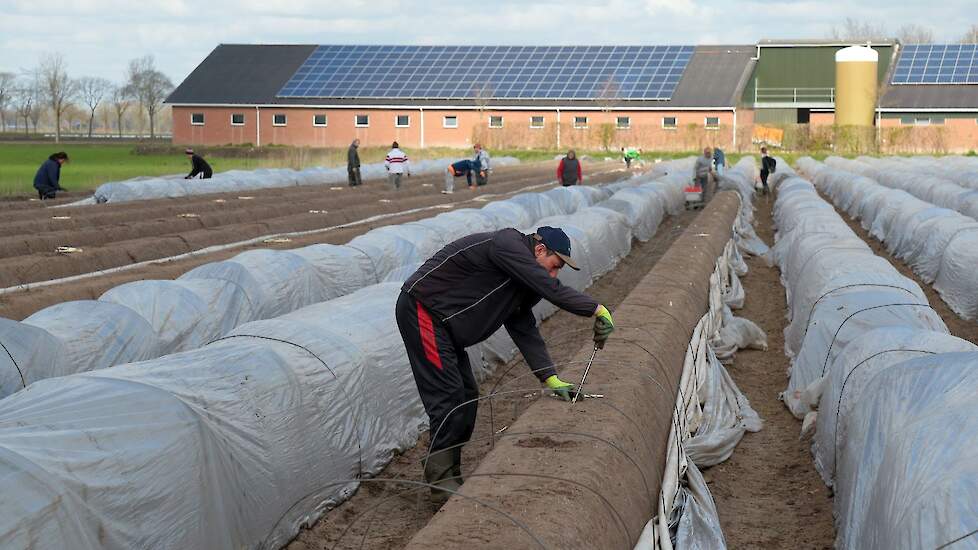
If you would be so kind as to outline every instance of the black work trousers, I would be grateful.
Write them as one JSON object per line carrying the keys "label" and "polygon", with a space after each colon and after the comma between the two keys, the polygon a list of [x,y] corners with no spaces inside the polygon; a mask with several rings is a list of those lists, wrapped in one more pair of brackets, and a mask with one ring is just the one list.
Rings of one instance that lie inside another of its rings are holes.
{"label": "black work trousers", "polygon": [[479,392],[467,353],[463,347],[456,345],[449,330],[410,295],[401,291],[395,307],[395,316],[407,353],[417,387],[430,422],[431,444],[432,452],[463,444],[471,438],[476,422]]}
{"label": "black work trousers", "polygon": [[349,186],[358,186],[362,184],[360,166],[354,167],[348,167],[348,182]]}
{"label": "black work trousers", "polygon": [[769,190],[768,183],[769,171],[762,169],[760,172],[760,177],[762,184],[763,192],[766,196]]}
{"label": "black work trousers", "polygon": [[56,198],[56,193],[59,189],[55,187],[43,186],[45,187],[36,187],[38,193],[39,199],[43,200],[48,199],[52,199]]}

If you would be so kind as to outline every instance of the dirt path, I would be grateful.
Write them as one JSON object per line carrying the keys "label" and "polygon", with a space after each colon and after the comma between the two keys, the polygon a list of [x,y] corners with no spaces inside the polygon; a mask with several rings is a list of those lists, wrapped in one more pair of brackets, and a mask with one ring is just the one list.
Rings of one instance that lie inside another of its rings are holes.
{"label": "dirt path", "polygon": [[[147,279],[173,279],[201,264],[226,259],[249,249],[258,248],[290,249],[317,243],[343,244],[373,228],[431,217],[450,208],[479,208],[489,201],[502,199],[530,185],[544,183],[550,179],[549,169],[544,172],[538,166],[530,173],[521,172],[507,178],[500,177],[485,190],[474,193],[464,190],[448,196],[439,194],[437,188],[430,188],[425,195],[414,199],[426,201],[418,206],[440,206],[434,209],[399,215],[351,227],[294,238],[288,243],[260,243],[168,262],[150,264],[125,271],[26,291],[0,295],[0,317],[21,320],[44,307],[70,300],[96,299],[109,289],[131,281]],[[186,234],[154,237],[151,242],[140,244],[139,249],[150,258],[136,256],[128,249],[120,248],[103,263],[90,265],[83,259],[80,270],[72,258],[51,253],[38,255],[14,270],[36,280],[44,280],[124,265],[163,256],[164,244],[175,244],[181,248],[174,253],[184,253],[188,243]],[[386,190],[357,189],[366,202],[351,207],[343,215],[352,220],[364,219],[378,214],[395,213],[406,208],[400,203],[393,205],[377,202]],[[253,223],[262,235],[283,231],[324,227],[332,225],[327,217],[319,217],[311,227],[300,226],[302,221],[290,217],[283,226],[270,227],[259,219]],[[603,170],[597,170],[585,181],[589,184],[605,183],[624,178],[629,174],[609,165]],[[13,269],[14,259],[0,260],[0,286],[19,284],[18,277],[4,275],[6,269]],[[224,236],[218,242],[238,241],[249,238],[250,234],[242,234],[231,228],[223,228]],[[206,247],[195,244],[190,250]]]}
{"label": "dirt path", "polygon": [[[729,460],[703,472],[717,505],[728,547],[732,549],[758,548],[771,549],[813,549],[832,548],[834,539],[831,496],[814,469],[809,441],[799,441],[800,422],[791,415],[777,396],[785,388],[788,362],[783,350],[786,306],[784,289],[779,282],[779,270],[765,266],[763,259],[747,259],[750,271],[742,280],[747,296],[744,309],[734,313],[755,322],[768,334],[769,350],[765,352],[750,350],[738,352],[733,366],[729,368],[731,375],[764,421],[764,428],[759,433],[747,433]],[[761,198],[758,202],[756,232],[768,245],[773,243],[772,211],[773,199],[767,203]]]}
{"label": "dirt path", "polygon": [[[425,491],[405,491],[403,486],[366,482],[354,497],[328,514],[309,530],[301,532],[297,539],[289,546],[290,550],[317,550],[329,548],[352,548],[383,549],[403,547],[433,516]],[[632,253],[612,272],[601,278],[587,292],[614,310],[649,271],[699,212],[694,211],[664,220],[656,236],[647,243],[633,243]],[[481,404],[473,441],[463,450],[463,472],[472,472],[490,449],[489,435],[511,424],[540,394],[527,391],[503,396],[493,401],[492,415],[486,403]],[[541,331],[557,364],[570,360],[579,349],[582,335],[590,335],[591,320],[560,312],[541,324]],[[426,433],[415,447],[396,457],[379,477],[417,480],[421,479],[420,461],[425,452],[428,441]],[[535,379],[527,382],[527,367],[521,358],[497,368],[496,373],[481,385],[483,395],[495,385],[507,385],[511,388],[536,387]]]}

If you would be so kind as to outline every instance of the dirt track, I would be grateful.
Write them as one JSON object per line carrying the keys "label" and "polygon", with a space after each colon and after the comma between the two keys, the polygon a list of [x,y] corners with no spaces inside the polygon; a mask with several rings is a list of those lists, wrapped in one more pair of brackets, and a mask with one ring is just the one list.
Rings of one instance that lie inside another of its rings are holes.
{"label": "dirt track", "polygon": [[[248,192],[251,199],[241,200],[238,193],[58,209],[40,208],[37,202],[15,201],[0,203],[0,211],[5,213],[0,230],[0,244],[13,252],[0,252],[0,287],[60,278],[182,254],[215,245],[237,242],[270,234],[320,229],[386,214],[392,217],[364,224],[296,238],[281,244],[261,243],[170,262],[142,266],[126,271],[27,291],[0,295],[0,317],[21,319],[42,308],[62,301],[97,298],[108,289],[132,280],[174,278],[202,263],[225,259],[252,247],[289,249],[316,243],[343,244],[372,228],[430,217],[443,210],[435,209],[401,215],[396,213],[415,208],[446,207],[477,207],[529,186],[551,182],[552,163],[498,168],[489,186],[473,192],[462,188],[452,195],[441,195],[441,174],[412,177],[406,189],[391,192],[382,181],[368,181],[361,189],[306,187]],[[627,175],[616,163],[595,163],[586,184],[615,181]],[[29,231],[25,227],[32,223],[44,228],[59,223],[76,224],[71,231]],[[55,254],[54,247],[63,245],[81,247],[81,253],[66,255]],[[53,220],[50,216],[72,216],[67,220]],[[8,233],[27,231],[15,237]],[[200,217],[179,217],[189,213]],[[309,210],[327,210],[326,214]],[[133,238],[145,232],[148,236]]]}
{"label": "dirt track", "polygon": [[[361,548],[382,549],[403,547],[433,516],[427,497],[427,490],[406,490],[405,486],[367,481],[354,497],[327,515],[310,530],[304,532],[289,546],[290,550],[308,550],[330,548]],[[612,272],[603,277],[586,292],[615,309],[634,287],[652,268],[669,247],[696,216],[699,212],[688,212],[679,216],[665,219],[655,237],[647,243],[634,243],[631,254]],[[510,425],[527,407],[538,399],[539,393],[529,389],[493,399],[491,411],[487,402],[481,405],[472,444],[465,445],[463,453],[463,471],[472,472],[490,449],[489,436]],[[557,364],[568,362],[580,348],[582,334],[590,335],[590,321],[560,311],[541,325],[541,331]],[[421,478],[420,460],[424,455],[428,440],[425,434],[414,448],[395,458],[379,477],[416,480]],[[528,367],[519,358],[497,369],[496,374],[482,384],[483,395],[495,387],[512,388],[536,387],[536,381],[527,379]]]}
{"label": "dirt track", "polygon": [[[783,331],[786,325],[786,299],[777,268],[768,267],[762,259],[746,258],[750,272],[742,279],[746,294],[745,307],[734,314],[755,321],[767,334],[769,347],[768,351],[744,350],[738,352],[729,372],[764,422],[761,432],[746,434],[729,460],[703,472],[717,506],[727,544],[730,549],[753,548],[778,549],[824,549],[833,548],[834,528],[831,496],[815,470],[810,449],[810,441],[799,441],[801,423],[791,415],[777,395],[786,388],[788,360],[784,353]],[[774,200],[758,197],[755,228],[759,237],[769,245],[774,243],[771,213]]]}

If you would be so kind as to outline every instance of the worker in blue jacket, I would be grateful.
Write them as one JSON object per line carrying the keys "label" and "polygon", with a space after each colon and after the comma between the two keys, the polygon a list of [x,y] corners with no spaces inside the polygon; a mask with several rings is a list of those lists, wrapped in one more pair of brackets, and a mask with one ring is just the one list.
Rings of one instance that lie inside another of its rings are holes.
{"label": "worker in blue jacket", "polygon": [[440,192],[444,194],[450,194],[454,192],[454,178],[465,176],[469,187],[472,187],[473,179],[472,181],[473,171],[479,170],[479,166],[472,160],[467,159],[451,164],[447,169],[445,177],[445,188]]}
{"label": "worker in blue jacket", "polygon": [[60,184],[60,173],[62,165],[70,160],[67,154],[63,151],[52,154],[39,168],[35,176],[33,185],[38,192],[39,198],[43,200],[56,198],[56,191],[67,191]]}

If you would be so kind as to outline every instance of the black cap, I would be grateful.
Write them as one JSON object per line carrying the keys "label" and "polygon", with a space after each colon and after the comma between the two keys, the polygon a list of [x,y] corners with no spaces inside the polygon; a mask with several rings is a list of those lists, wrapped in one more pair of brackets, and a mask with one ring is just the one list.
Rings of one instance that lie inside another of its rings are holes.
{"label": "black cap", "polygon": [[537,229],[534,238],[539,241],[556,254],[565,262],[565,264],[575,270],[579,270],[579,267],[571,260],[571,241],[565,232],[561,229],[548,226],[542,226]]}

